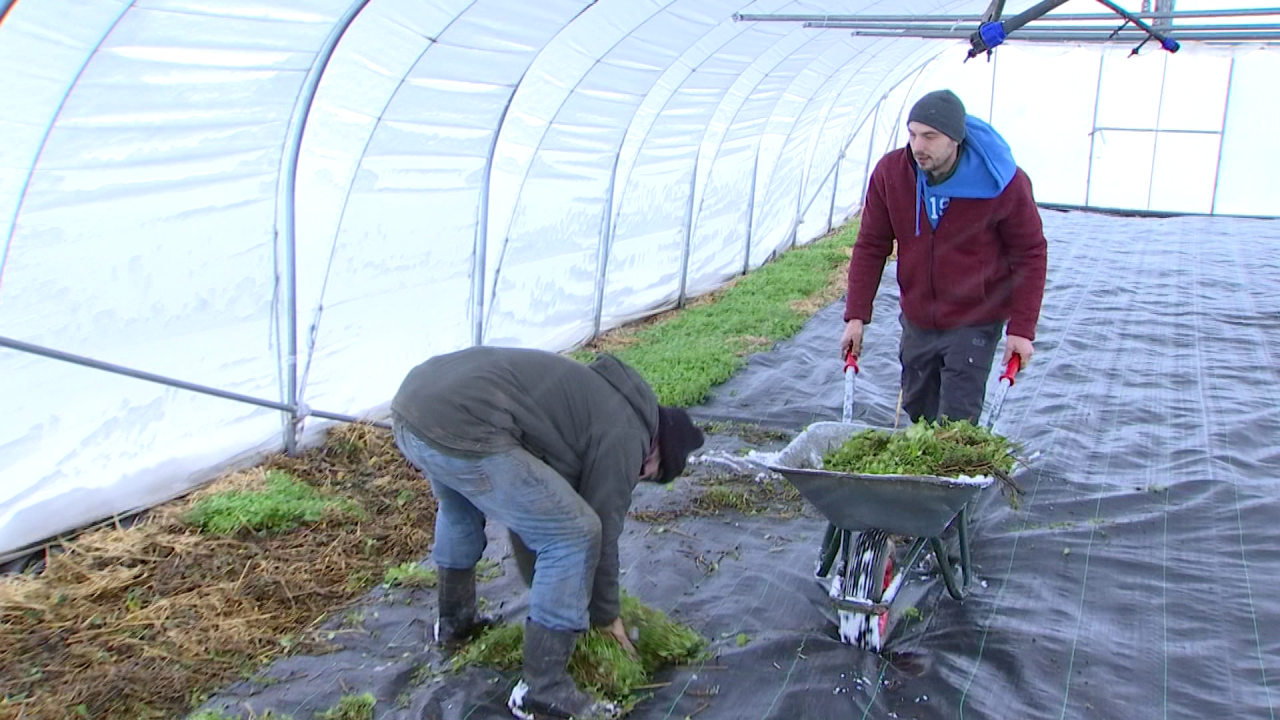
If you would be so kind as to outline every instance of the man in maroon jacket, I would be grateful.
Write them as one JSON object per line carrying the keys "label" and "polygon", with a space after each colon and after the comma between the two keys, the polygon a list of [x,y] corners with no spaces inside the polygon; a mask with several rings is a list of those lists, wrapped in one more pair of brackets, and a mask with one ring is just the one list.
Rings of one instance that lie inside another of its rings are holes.
{"label": "man in maroon jacket", "polygon": [[899,284],[903,405],[911,420],[945,418],[978,422],[996,347],[1007,322],[1005,364],[1016,353],[1025,367],[1031,358],[1045,284],[1047,246],[1029,178],[1016,164],[1006,141],[985,122],[967,114],[960,99],[947,89],[926,94],[913,107],[908,117],[909,147],[891,151],[879,161],[871,177],[849,269],[841,354],[861,353],[864,325],[870,322],[874,298],[895,238],[898,246],[897,279]]}

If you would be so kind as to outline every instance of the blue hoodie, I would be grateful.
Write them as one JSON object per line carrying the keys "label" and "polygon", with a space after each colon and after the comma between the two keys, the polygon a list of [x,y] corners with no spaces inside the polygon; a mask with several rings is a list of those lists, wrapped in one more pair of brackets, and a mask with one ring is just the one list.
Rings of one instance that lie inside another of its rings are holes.
{"label": "blue hoodie", "polygon": [[916,235],[920,235],[920,206],[923,199],[930,223],[935,230],[951,198],[988,199],[1000,196],[1014,176],[1017,166],[1008,143],[987,123],[971,115],[966,115],[966,137],[960,148],[958,161],[954,173],[945,181],[937,185],[928,185],[926,173],[917,167]]}

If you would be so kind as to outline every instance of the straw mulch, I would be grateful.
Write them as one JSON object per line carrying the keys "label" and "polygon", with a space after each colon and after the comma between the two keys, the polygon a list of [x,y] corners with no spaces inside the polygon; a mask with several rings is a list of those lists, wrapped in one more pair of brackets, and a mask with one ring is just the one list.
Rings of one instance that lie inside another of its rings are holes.
{"label": "straw mulch", "polygon": [[[189,496],[156,508],[134,526],[101,528],[68,540],[48,555],[44,572],[0,578],[0,717],[5,720],[86,717],[105,720],[180,717],[214,691],[234,680],[253,675],[264,663],[291,652],[322,652],[326,649],[317,630],[323,622],[381,581],[388,566],[425,558],[433,536],[435,501],[421,475],[404,461],[388,431],[353,424],[333,429],[324,446],[296,458],[273,457],[262,467],[228,476]],[[245,530],[234,536],[203,535],[182,521],[182,515],[199,498],[223,490],[262,487],[267,470],[282,470],[326,493],[342,495],[360,505],[363,517],[335,514],[283,534],[259,536]]]}

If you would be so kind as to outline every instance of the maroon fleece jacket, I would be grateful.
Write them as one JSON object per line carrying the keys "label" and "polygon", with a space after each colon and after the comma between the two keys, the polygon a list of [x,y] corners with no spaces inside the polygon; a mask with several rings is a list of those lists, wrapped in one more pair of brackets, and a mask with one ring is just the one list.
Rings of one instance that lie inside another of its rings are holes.
{"label": "maroon fleece jacket", "polygon": [[917,220],[916,166],[908,147],[884,155],[873,171],[849,268],[845,320],[858,319],[870,323],[873,301],[895,238],[898,242],[897,272],[901,309],[907,320],[919,328],[938,330],[1008,321],[1006,333],[1034,340],[1045,285],[1047,246],[1029,178],[1020,167],[1002,193],[993,199],[952,198],[934,231],[922,206]]}

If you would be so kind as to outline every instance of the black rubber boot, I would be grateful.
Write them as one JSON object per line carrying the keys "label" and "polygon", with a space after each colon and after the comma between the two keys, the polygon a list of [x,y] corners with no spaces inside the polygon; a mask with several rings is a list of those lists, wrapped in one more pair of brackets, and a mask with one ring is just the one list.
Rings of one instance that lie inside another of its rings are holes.
{"label": "black rubber boot", "polygon": [[580,633],[553,631],[530,620],[525,623],[523,651],[523,676],[511,693],[507,708],[520,720],[571,720],[599,720],[617,718],[620,710],[611,703],[597,701],[579,689],[567,670],[567,665]]}
{"label": "black rubber boot", "polygon": [[434,629],[434,639],[437,644],[448,649],[455,649],[492,624],[492,619],[478,615],[477,609],[475,569],[461,570],[438,568],[438,617]]}

